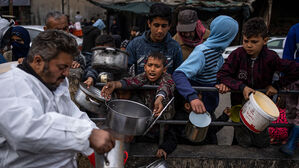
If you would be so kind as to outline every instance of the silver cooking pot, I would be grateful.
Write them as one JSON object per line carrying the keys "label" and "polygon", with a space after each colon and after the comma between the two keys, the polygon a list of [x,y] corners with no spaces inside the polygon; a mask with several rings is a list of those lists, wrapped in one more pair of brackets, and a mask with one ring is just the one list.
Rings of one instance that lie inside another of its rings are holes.
{"label": "silver cooking pot", "polygon": [[154,118],[154,116],[152,112],[149,108],[144,105],[137,102],[132,101],[123,99],[118,99],[112,100],[106,103],[106,104],[108,108],[108,112],[106,122],[107,126],[114,131],[121,134],[126,135],[145,135],[152,127],[155,123],[160,117],[167,108],[174,98],[172,98],[167,104],[156,118]]}
{"label": "silver cooking pot", "polygon": [[148,126],[148,124],[151,120],[152,116],[152,112],[149,108],[142,104],[133,101],[121,99],[117,99],[113,100],[109,101],[111,102],[107,102],[108,111],[107,118],[106,122],[108,127],[117,132],[126,135],[142,135]]}
{"label": "silver cooking pot", "polygon": [[103,47],[96,47],[92,49],[92,67],[100,71],[118,72],[122,72],[127,71],[128,58],[128,54],[125,52],[121,50],[115,48]]}
{"label": "silver cooking pot", "polygon": [[87,88],[85,84],[81,83],[79,84],[79,88],[76,93],[75,97],[75,101],[82,107],[93,113],[99,114],[103,114],[106,108],[104,103],[105,99],[102,97],[100,97],[100,90],[92,86],[88,88]]}
{"label": "silver cooking pot", "polygon": [[185,128],[185,132],[187,139],[188,139],[192,142],[200,142],[204,140],[206,136],[209,126],[211,122],[211,118],[209,113],[208,112],[201,114],[197,114],[193,112],[192,111],[189,115],[189,120]]}

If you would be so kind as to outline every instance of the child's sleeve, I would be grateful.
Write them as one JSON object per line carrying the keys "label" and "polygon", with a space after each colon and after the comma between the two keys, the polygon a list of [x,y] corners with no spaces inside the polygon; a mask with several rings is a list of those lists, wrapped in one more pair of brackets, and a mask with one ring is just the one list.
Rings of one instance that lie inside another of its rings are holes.
{"label": "child's sleeve", "polygon": [[177,145],[177,140],[176,133],[174,131],[173,127],[170,127],[170,129],[166,130],[164,136],[165,134],[164,139],[163,144],[159,145],[159,149],[163,149],[167,154],[168,155],[174,151],[176,149]]}
{"label": "child's sleeve", "polygon": [[122,88],[126,88],[130,89],[137,88],[141,87],[146,84],[147,80],[145,73],[145,72],[142,73],[133,77],[130,77],[124,78],[121,80],[120,81],[122,84]]}
{"label": "child's sleeve", "polygon": [[174,82],[171,77],[170,74],[166,73],[165,72],[162,76],[159,86],[157,89],[157,91],[156,96],[161,94],[165,97],[169,97],[169,98],[173,96],[173,91],[174,93],[175,86]]}
{"label": "child's sleeve", "polygon": [[229,56],[225,62],[222,67],[217,74],[217,79],[219,82],[224,84],[230,88],[234,90],[240,90],[242,91],[246,85],[241,81],[236,79],[237,74],[239,70],[240,60],[238,57],[236,50],[229,55]]}

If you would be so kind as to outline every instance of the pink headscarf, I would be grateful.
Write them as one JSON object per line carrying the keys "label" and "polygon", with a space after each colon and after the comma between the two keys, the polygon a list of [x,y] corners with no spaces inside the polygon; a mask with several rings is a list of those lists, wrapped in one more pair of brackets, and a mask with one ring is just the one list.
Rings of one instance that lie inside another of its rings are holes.
{"label": "pink headscarf", "polygon": [[203,36],[206,30],[206,29],[203,25],[200,20],[198,20],[196,26],[195,31],[196,29],[197,36],[195,37],[198,37],[194,40],[187,39],[182,36],[181,33],[182,32],[179,32],[179,36],[180,36],[184,44],[188,45],[189,46],[194,47],[202,43],[203,43]]}

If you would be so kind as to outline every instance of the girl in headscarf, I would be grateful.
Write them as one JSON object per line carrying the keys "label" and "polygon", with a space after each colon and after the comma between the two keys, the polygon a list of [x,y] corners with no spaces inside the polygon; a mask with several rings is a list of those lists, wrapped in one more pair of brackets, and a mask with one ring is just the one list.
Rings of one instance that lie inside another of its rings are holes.
{"label": "girl in headscarf", "polygon": [[30,47],[30,41],[31,43],[30,37],[28,31],[24,28],[20,26],[17,26],[12,28],[11,40],[12,50],[12,61],[18,61],[19,63],[21,63],[25,56],[26,58]]}

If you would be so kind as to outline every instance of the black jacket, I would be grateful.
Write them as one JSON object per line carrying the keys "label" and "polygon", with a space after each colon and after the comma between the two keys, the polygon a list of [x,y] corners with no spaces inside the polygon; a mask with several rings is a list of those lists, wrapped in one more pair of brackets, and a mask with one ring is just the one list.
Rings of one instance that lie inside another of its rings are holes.
{"label": "black jacket", "polygon": [[83,39],[82,52],[91,52],[91,50],[94,46],[95,48],[95,41],[97,37],[101,34],[101,32],[97,27],[91,26],[87,26],[83,28]]}

